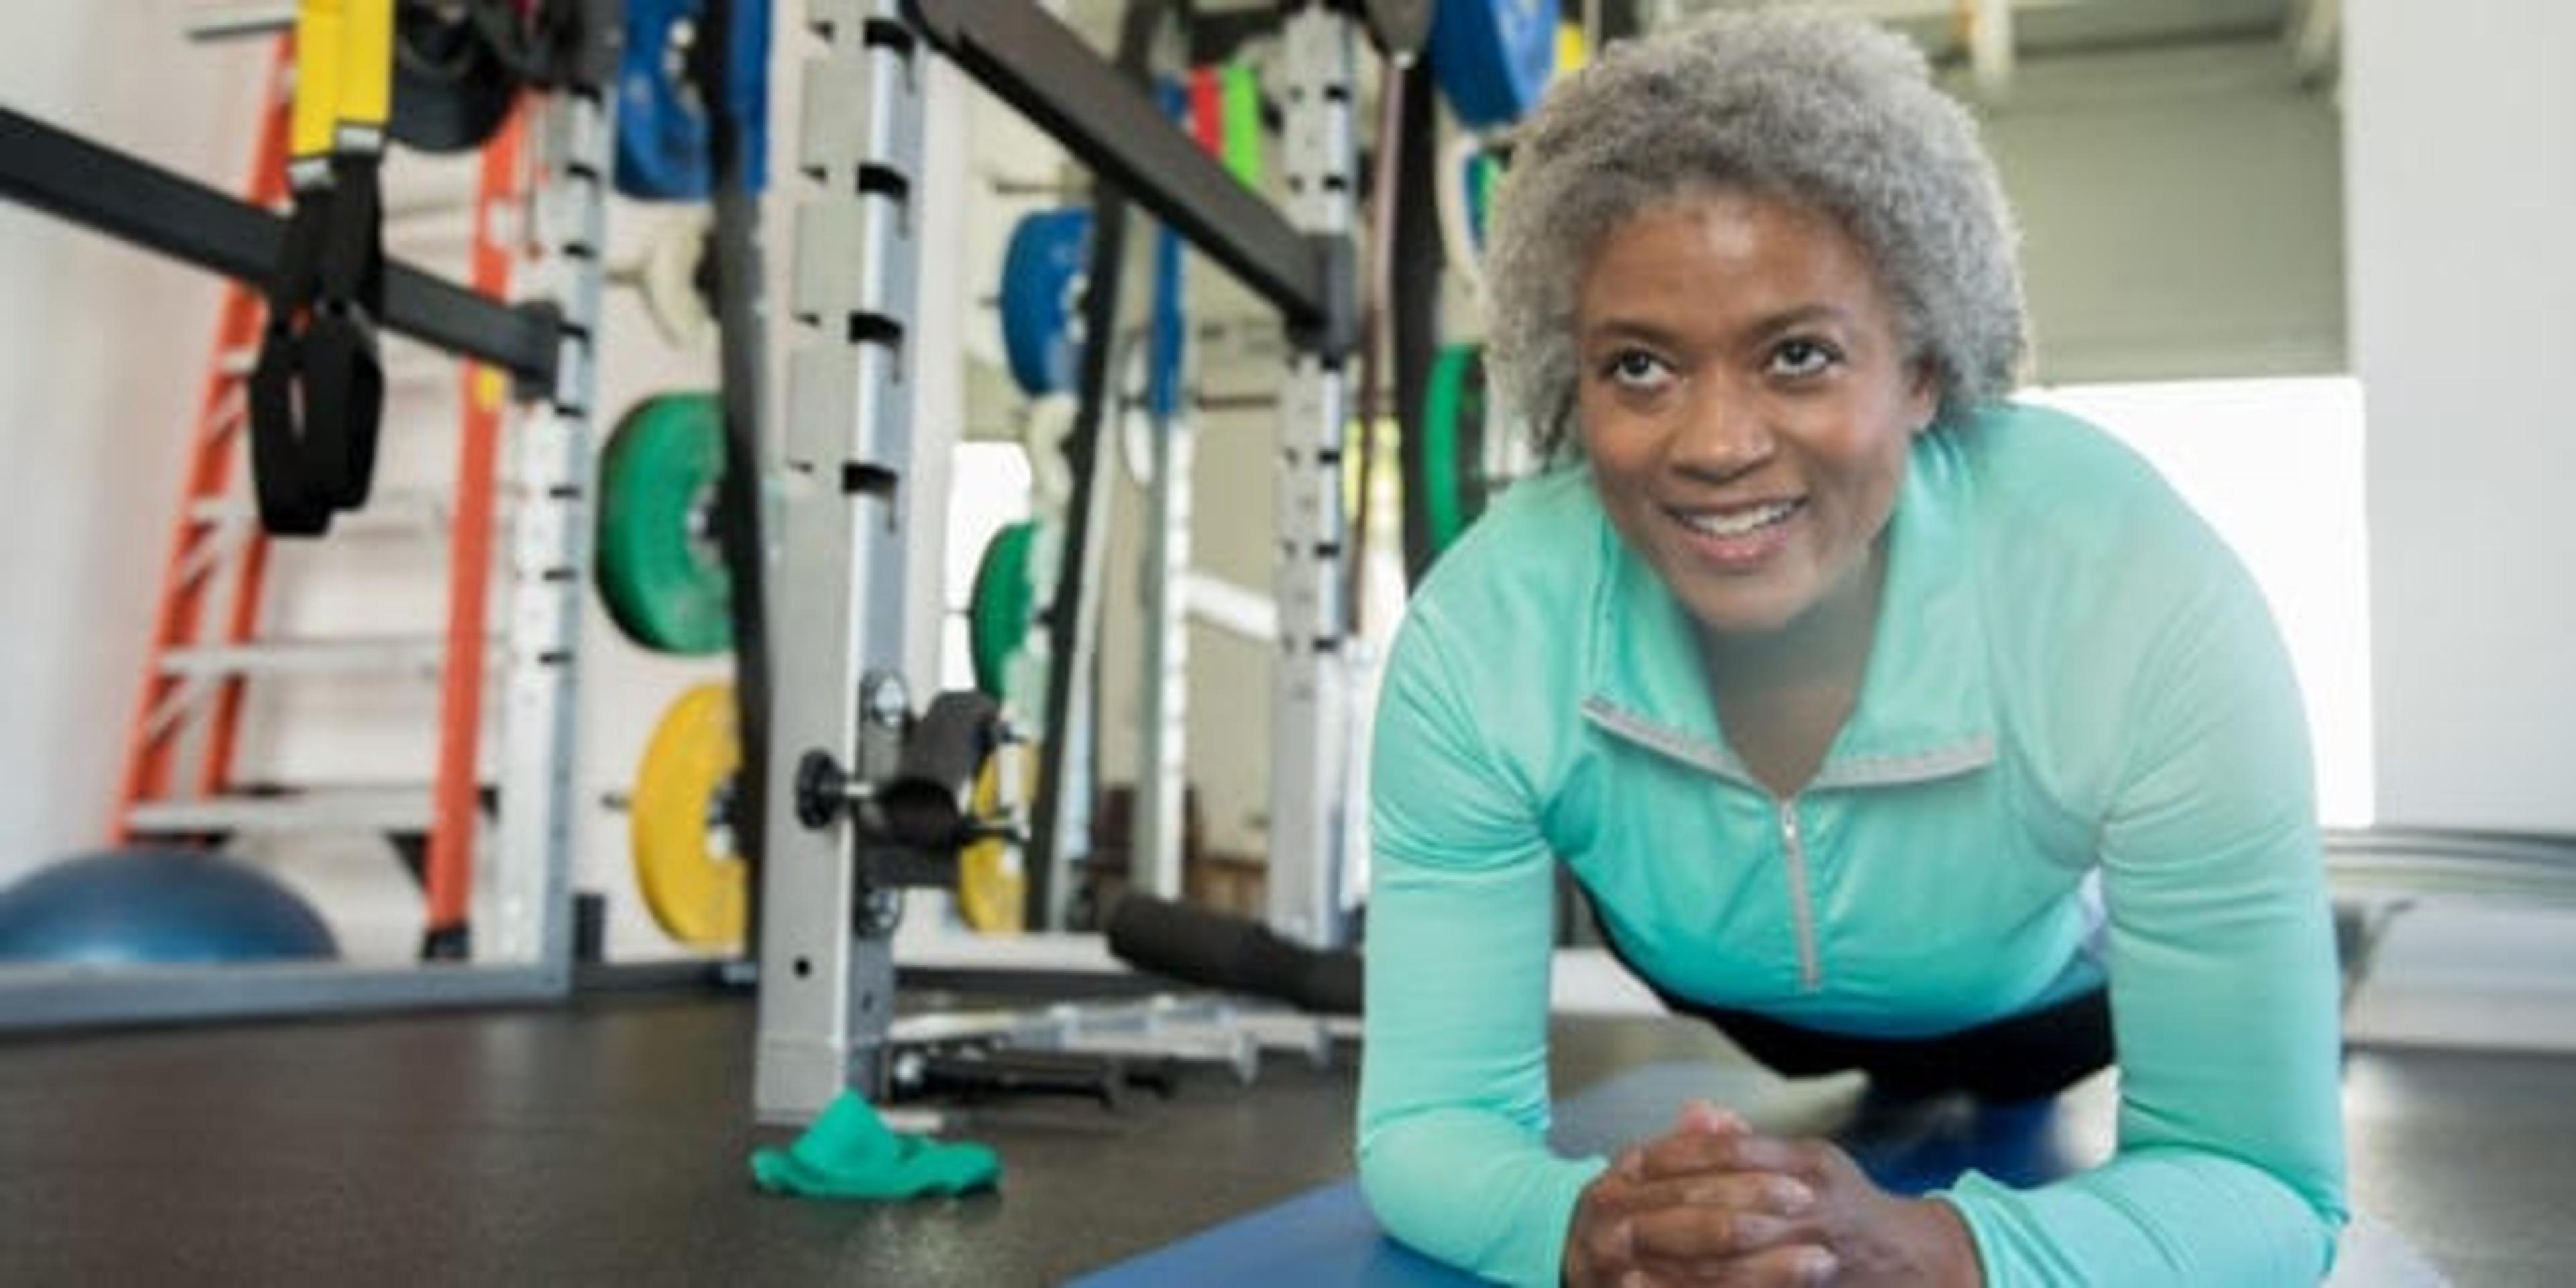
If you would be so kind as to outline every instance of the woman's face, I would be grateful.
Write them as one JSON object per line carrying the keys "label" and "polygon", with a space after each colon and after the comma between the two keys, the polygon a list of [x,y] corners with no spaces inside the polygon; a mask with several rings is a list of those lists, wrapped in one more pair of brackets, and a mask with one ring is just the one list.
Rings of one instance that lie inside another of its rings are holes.
{"label": "woman's face", "polygon": [[1579,427],[1606,510],[1623,535],[1705,628],[1721,636],[1778,632],[1823,605],[1873,593],[1875,541],[1889,519],[1906,464],[1909,436],[1932,419],[1936,398],[1927,371],[1904,356],[1895,312],[1864,252],[1830,217],[1807,208],[1727,189],[1707,189],[1649,209],[1613,229],[1597,247],[1581,278],[1576,313]]}

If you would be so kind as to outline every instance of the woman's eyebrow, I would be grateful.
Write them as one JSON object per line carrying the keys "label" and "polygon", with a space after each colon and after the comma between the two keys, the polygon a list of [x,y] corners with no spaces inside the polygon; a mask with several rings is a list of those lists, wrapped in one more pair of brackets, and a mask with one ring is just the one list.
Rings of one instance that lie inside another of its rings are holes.
{"label": "woman's eyebrow", "polygon": [[1678,331],[1642,319],[1611,317],[1587,323],[1581,329],[1582,343],[1589,345],[1612,341],[1635,341],[1657,346],[1669,346],[1677,341]]}
{"label": "woman's eyebrow", "polygon": [[1820,323],[1847,325],[1853,320],[1853,313],[1842,305],[1826,302],[1815,302],[1789,308],[1762,318],[1748,332],[1757,339],[1767,339],[1789,331]]}
{"label": "woman's eyebrow", "polygon": [[[1850,325],[1855,315],[1845,306],[1821,301],[1793,306],[1759,318],[1741,333],[1749,342],[1760,343],[1791,331],[1819,324]],[[1670,346],[1680,343],[1681,332],[1668,326],[1640,318],[1611,316],[1583,324],[1579,342],[1586,347],[1612,342],[1631,341],[1656,346]]]}

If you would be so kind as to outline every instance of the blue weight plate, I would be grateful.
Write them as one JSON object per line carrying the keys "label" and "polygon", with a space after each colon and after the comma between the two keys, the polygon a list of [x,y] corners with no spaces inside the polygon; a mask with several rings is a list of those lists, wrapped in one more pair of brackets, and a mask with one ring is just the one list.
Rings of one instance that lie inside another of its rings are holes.
{"label": "blue weight plate", "polygon": [[1474,129],[1495,129],[1518,120],[1534,106],[1553,74],[1561,11],[1559,0],[1447,0],[1437,6],[1428,49],[1435,77],[1459,119]]}
{"label": "blue weight plate", "polygon": [[1077,378],[1076,364],[1080,351],[1075,322],[1079,288],[1088,266],[1091,214],[1086,207],[1071,207],[1025,215],[1013,229],[1006,251],[1000,295],[1005,350],[1014,380],[1032,397],[1072,390]]}
{"label": "blue weight plate", "polygon": [[[627,0],[625,35],[618,80],[614,182],[619,193],[644,200],[691,201],[706,199],[712,187],[709,122],[703,103],[678,80],[686,49],[676,40],[703,22],[705,0]],[[769,8],[767,0],[735,0],[728,72],[730,110],[745,124],[748,187],[755,193],[765,187]]]}

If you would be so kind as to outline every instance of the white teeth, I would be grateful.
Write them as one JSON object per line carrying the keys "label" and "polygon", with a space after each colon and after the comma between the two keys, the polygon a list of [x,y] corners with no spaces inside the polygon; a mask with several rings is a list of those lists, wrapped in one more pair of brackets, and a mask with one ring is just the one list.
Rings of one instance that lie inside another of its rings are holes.
{"label": "white teeth", "polygon": [[1748,509],[1715,514],[1685,514],[1678,517],[1696,530],[1717,537],[1739,536],[1784,520],[1799,507],[1796,501],[1784,501]]}

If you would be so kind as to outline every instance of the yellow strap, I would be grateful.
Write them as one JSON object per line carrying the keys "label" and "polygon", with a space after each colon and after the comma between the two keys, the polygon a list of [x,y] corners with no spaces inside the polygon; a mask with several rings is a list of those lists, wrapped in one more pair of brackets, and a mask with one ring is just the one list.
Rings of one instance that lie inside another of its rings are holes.
{"label": "yellow strap", "polygon": [[296,77],[290,136],[290,156],[299,161],[327,156],[332,149],[335,121],[340,93],[347,0],[300,0],[296,25]]}
{"label": "yellow strap", "polygon": [[[337,86],[337,124],[344,130],[357,129],[368,150],[379,150],[389,116],[392,78],[394,0],[339,0],[345,15],[342,42],[342,59]],[[353,141],[344,138],[339,142],[345,151]]]}

